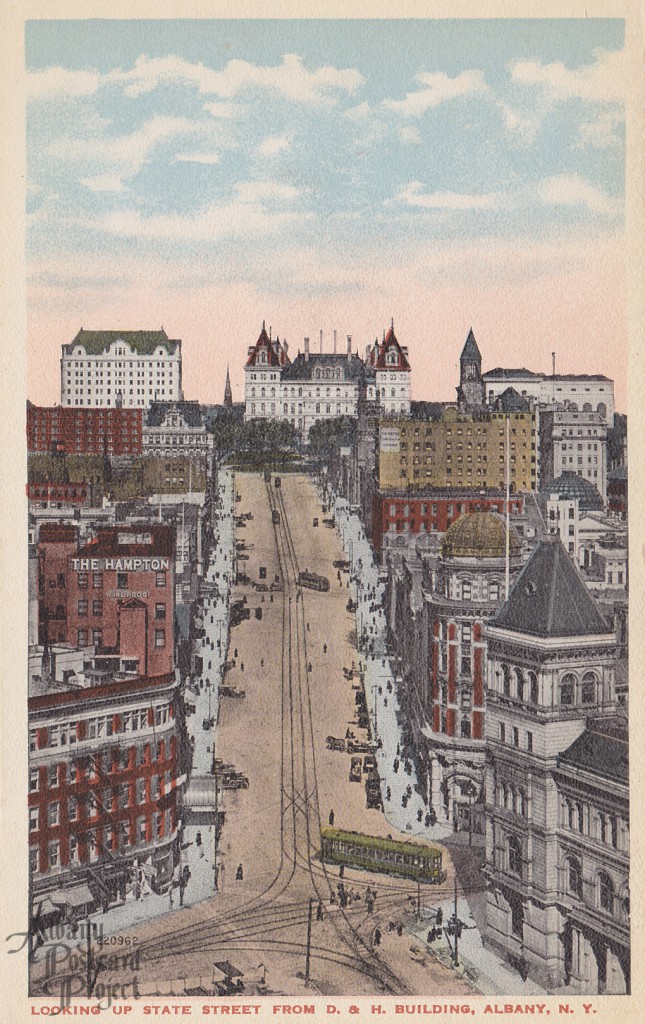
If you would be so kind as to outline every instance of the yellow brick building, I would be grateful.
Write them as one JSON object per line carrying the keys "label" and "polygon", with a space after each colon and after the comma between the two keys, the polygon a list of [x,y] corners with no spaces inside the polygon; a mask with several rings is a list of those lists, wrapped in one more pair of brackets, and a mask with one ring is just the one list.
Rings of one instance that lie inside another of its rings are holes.
{"label": "yellow brick building", "polygon": [[441,420],[385,419],[379,422],[379,484],[381,490],[410,488],[501,489],[505,486],[505,461],[506,419],[510,420],[510,478],[512,491],[535,492],[537,485],[536,432],[534,412],[491,413],[474,416],[460,414],[454,409],[447,409]]}

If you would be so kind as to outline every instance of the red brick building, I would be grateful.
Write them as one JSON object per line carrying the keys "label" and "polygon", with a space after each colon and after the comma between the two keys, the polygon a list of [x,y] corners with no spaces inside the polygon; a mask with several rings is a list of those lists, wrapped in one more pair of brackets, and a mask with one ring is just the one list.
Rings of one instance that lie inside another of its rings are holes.
{"label": "red brick building", "polygon": [[50,481],[45,482],[27,484],[27,496],[29,501],[42,506],[53,507],[72,506],[79,507],[92,505],[92,486],[88,481],[76,482],[58,483]]}
{"label": "red brick building", "polygon": [[64,917],[123,899],[128,886],[136,887],[145,879],[160,891],[166,888],[172,876],[185,773],[180,700],[174,673],[157,676],[115,680],[72,689],[38,680],[32,682],[29,701],[29,843],[32,892],[45,917]]}
{"label": "red brick building", "polygon": [[78,536],[76,526],[65,524],[41,524],[37,549],[38,565],[38,639],[40,644],[49,643],[67,643],[68,575],[68,558],[76,554],[78,545]]}
{"label": "red brick building", "polygon": [[107,454],[111,456],[138,456],[142,454],[142,442],[144,409],[120,408],[38,407],[27,401],[27,444],[29,453],[38,454],[64,453],[71,454]]}
{"label": "red brick building", "polygon": [[96,538],[68,558],[68,605],[67,642],[76,648],[94,644],[96,650],[96,665],[107,670],[133,672],[145,676],[160,676],[174,671],[174,528],[162,524],[145,528],[121,527],[99,529]]}
{"label": "red brick building", "polygon": [[[410,493],[401,491],[389,493],[379,493],[375,499],[373,518],[373,542],[376,549],[380,551],[388,547],[396,546],[396,538],[401,537],[407,542],[411,537],[428,533],[444,534],[460,516],[476,511],[489,511],[506,514],[506,496],[501,493],[480,494],[475,492],[454,493],[418,492]],[[510,499],[510,514],[515,515],[524,513],[524,494],[513,494]]]}

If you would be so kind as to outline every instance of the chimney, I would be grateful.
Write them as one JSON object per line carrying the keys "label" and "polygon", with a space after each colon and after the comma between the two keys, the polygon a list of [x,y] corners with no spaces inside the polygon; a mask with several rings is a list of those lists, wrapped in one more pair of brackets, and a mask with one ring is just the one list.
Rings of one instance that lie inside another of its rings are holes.
{"label": "chimney", "polygon": [[323,349],[323,331],[321,328],[320,333],[320,352],[322,355]]}
{"label": "chimney", "polygon": [[347,354],[348,358],[351,358],[351,345],[352,339],[351,335],[347,335]]}
{"label": "chimney", "polygon": [[335,355],[337,352],[337,332],[338,331],[334,330],[333,335],[333,351]]}
{"label": "chimney", "polygon": [[310,341],[309,337],[305,337],[304,340],[304,353],[305,361],[308,361],[309,357],[309,341]]}

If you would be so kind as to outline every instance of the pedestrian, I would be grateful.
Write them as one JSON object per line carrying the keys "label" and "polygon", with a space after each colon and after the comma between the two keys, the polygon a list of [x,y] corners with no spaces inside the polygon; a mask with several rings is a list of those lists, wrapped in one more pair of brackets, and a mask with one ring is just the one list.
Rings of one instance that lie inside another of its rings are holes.
{"label": "pedestrian", "polygon": [[341,863],[339,867],[339,878],[344,878],[344,873],[345,867],[344,863]]}
{"label": "pedestrian", "polygon": [[333,809],[331,809],[329,813],[329,819],[328,817],[329,825],[333,827],[334,823],[335,817]]}
{"label": "pedestrian", "polygon": [[443,914],[441,906],[437,911],[435,921],[437,927],[440,928],[442,924],[443,918]]}
{"label": "pedestrian", "polygon": [[322,921],[324,918],[324,912],[322,902],[320,899],[317,906],[316,917],[317,921]]}
{"label": "pedestrian", "polygon": [[377,927],[374,932],[374,943],[373,943],[375,947],[379,945],[380,945],[381,939],[381,932],[379,928]]}
{"label": "pedestrian", "polygon": [[238,650],[236,647],[234,650],[234,658],[237,659],[238,655]]}
{"label": "pedestrian", "polygon": [[402,924],[398,924],[396,931],[398,936],[401,937],[403,933],[403,926]]}
{"label": "pedestrian", "polygon": [[243,674],[244,670],[244,664],[243,660],[240,664],[240,670]]}
{"label": "pedestrian", "polygon": [[171,910],[174,906],[173,887],[172,881],[169,890],[169,903]]}
{"label": "pedestrian", "polygon": [[325,642],[323,645],[323,653],[326,654],[327,652],[327,645]]}
{"label": "pedestrian", "polygon": [[310,629],[310,625],[309,622],[307,622],[306,627],[306,628],[309,633]]}
{"label": "pedestrian", "polygon": [[261,668],[265,667],[264,666],[264,660],[265,659],[261,658]]}
{"label": "pedestrian", "polygon": [[243,880],[243,865],[240,863],[237,868],[236,873],[236,881],[240,881]]}

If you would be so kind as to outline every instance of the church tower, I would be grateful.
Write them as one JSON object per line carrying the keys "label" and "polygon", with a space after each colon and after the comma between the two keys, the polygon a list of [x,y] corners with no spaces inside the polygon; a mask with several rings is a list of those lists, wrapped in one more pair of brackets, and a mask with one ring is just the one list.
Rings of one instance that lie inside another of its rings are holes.
{"label": "church tower", "polygon": [[481,372],[481,355],[471,327],[460,357],[460,381],[457,391],[458,407],[460,412],[471,412],[483,409],[485,402],[485,384]]}
{"label": "church tower", "polygon": [[224,397],[224,406],[230,408],[233,404],[232,390],[230,380],[229,367],[227,366],[225,386]]}

